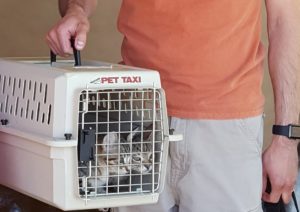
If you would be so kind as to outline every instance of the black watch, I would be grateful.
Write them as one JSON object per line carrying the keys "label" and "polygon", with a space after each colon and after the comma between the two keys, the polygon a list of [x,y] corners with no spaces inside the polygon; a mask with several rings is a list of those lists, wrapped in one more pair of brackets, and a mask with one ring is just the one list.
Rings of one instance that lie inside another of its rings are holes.
{"label": "black watch", "polygon": [[286,126],[280,125],[273,125],[272,133],[275,135],[280,135],[288,137],[290,139],[300,139],[300,125],[288,124],[290,125],[284,125]]}

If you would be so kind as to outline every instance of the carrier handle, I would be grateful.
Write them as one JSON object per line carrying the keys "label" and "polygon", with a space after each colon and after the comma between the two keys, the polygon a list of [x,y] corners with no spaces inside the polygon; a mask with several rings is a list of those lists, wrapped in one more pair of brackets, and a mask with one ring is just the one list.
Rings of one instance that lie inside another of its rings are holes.
{"label": "carrier handle", "polygon": [[[73,53],[75,62],[74,66],[81,66],[81,58],[80,51],[75,48],[75,41],[73,37],[70,39],[72,50],[73,48]],[[50,64],[52,65],[53,62],[56,62],[56,54],[54,54],[54,53],[51,49],[50,52]]]}
{"label": "carrier handle", "polygon": [[172,129],[169,129],[169,141],[172,142],[182,141],[183,139],[183,135],[181,134],[175,134],[174,131],[176,130]]}

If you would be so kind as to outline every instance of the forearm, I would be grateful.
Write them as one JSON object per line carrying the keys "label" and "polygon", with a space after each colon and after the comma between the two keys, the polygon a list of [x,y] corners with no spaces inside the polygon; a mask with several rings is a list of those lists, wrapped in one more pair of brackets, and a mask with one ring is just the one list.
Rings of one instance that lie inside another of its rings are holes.
{"label": "forearm", "polygon": [[88,17],[90,17],[95,9],[97,5],[97,0],[59,0],[59,11],[62,17],[65,16],[66,13],[73,12],[82,12]]}
{"label": "forearm", "polygon": [[299,92],[300,92],[299,82],[300,72],[300,30],[299,26],[300,16],[300,0],[294,0],[283,1],[279,0],[267,0],[268,33],[269,39],[269,69],[273,87],[275,103],[275,123],[281,125],[286,125],[292,123],[297,124],[299,116],[300,108],[299,100],[300,98]]}

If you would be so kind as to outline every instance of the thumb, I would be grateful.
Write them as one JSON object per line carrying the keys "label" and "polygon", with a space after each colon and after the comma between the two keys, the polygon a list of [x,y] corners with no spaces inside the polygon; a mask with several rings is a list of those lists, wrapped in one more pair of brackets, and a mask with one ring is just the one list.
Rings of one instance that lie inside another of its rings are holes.
{"label": "thumb", "polygon": [[75,47],[77,50],[81,50],[85,47],[87,38],[87,34],[89,30],[89,26],[87,25],[79,25],[79,27],[77,28],[75,40]]}

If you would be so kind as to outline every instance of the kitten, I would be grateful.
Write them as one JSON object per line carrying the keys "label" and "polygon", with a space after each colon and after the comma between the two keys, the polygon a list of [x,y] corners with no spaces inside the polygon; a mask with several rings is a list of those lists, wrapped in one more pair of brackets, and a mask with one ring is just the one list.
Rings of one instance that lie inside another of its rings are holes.
{"label": "kitten", "polygon": [[[152,161],[153,157],[152,150],[152,133],[143,133],[143,141],[141,138],[141,128],[138,127],[124,139],[118,132],[112,132],[108,133],[97,146],[97,150],[98,154],[96,155],[97,160],[79,164],[79,176],[82,180],[81,184],[84,190],[91,192],[95,191],[94,188],[97,188],[97,193],[113,192],[117,192],[118,185],[121,185],[122,190],[128,190],[128,184],[133,182],[129,179],[131,175],[137,175],[149,173],[152,171]],[[132,179],[137,178],[133,176]]]}

